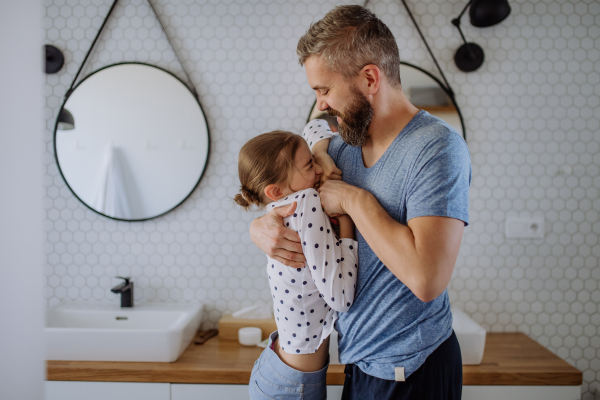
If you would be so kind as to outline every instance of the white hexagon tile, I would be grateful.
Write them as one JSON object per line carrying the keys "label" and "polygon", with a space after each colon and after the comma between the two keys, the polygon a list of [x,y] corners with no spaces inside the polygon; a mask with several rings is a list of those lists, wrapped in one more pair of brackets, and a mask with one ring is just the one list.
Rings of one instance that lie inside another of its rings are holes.
{"label": "white hexagon tile", "polygon": [[[461,251],[449,289],[452,304],[463,309],[489,331],[522,331],[584,372],[583,399],[592,400],[594,391],[600,391],[600,195],[600,5],[597,1],[511,0],[512,13],[501,25],[483,29],[473,28],[463,16],[464,36],[482,46],[486,59],[481,69],[469,74],[458,71],[452,60],[461,38],[449,21],[460,12],[466,1],[421,0],[408,2],[454,90],[466,123],[473,170],[469,227],[465,231]],[[56,75],[47,75],[45,87],[46,297],[49,305],[65,300],[119,302],[109,289],[116,283],[115,275],[130,275],[136,280],[136,301],[202,301],[206,306],[204,327],[214,327],[221,315],[258,301],[270,301],[262,253],[249,241],[248,224],[258,214],[242,212],[231,200],[238,187],[236,156],[243,142],[260,133],[278,128],[300,132],[314,98],[295,56],[296,41],[312,23],[341,1],[153,0],[156,8],[195,85],[209,123],[212,149],[206,174],[192,196],[177,209],[153,221],[131,223],[109,220],[89,210],[70,193],[55,164],[52,144],[54,122],[65,93],[111,5],[111,0],[45,0],[45,41],[65,51],[65,67]],[[124,61],[138,61],[158,65],[185,79],[183,73],[146,0],[122,0],[116,7],[82,75],[109,64]],[[400,1],[371,0],[368,5],[391,28],[398,41],[401,58],[439,75]],[[538,214],[545,218],[546,231],[544,240],[507,239],[504,234],[505,217]]]}

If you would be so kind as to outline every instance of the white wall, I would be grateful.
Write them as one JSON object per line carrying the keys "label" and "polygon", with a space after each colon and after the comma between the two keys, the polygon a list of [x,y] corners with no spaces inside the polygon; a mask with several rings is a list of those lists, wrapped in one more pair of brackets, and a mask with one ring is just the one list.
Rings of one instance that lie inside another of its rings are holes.
{"label": "white wall", "polygon": [[0,125],[0,364],[0,396],[1,400],[42,399],[45,372],[43,336],[44,307],[43,296],[43,226],[44,214],[43,209],[42,158],[42,54],[41,5],[38,0],[13,0],[0,2]]}
{"label": "white wall", "polygon": [[[465,231],[461,251],[449,289],[450,300],[490,331],[522,331],[584,372],[583,399],[591,399],[593,390],[600,386],[600,242],[600,172],[600,3],[596,0],[509,0],[513,12],[500,26],[482,29],[473,28],[465,15],[462,26],[467,39],[478,43],[485,51],[485,63],[478,71],[467,74],[457,70],[452,57],[462,41],[451,21],[463,8],[467,0],[408,0],[414,14],[455,91],[465,120],[473,168],[469,227]],[[181,207],[159,219],[142,223],[116,223],[89,211],[72,196],[59,175],[52,155],[52,128],[63,97],[112,1],[45,0],[46,39],[66,52],[67,68],[46,78],[46,249],[47,299],[49,304],[67,300],[118,302],[118,296],[109,292],[117,274],[132,275],[136,281],[137,300],[200,301],[206,303],[206,327],[215,326],[221,314],[270,297],[264,268],[265,258],[250,242],[247,231],[252,215],[244,212],[230,200],[239,188],[236,160],[242,143],[257,134],[279,128],[301,132],[315,97],[294,54],[299,36],[334,6],[348,1],[335,0],[153,0],[195,84],[211,128],[211,154],[207,172],[198,188]],[[135,60],[152,63],[183,75],[145,0],[122,0],[116,8],[91,59],[90,70],[114,62]],[[436,74],[435,67],[399,0],[370,0],[369,7],[386,22],[397,39],[401,58]],[[506,215],[536,212],[545,215],[546,235],[544,240],[506,239],[503,232]]]}

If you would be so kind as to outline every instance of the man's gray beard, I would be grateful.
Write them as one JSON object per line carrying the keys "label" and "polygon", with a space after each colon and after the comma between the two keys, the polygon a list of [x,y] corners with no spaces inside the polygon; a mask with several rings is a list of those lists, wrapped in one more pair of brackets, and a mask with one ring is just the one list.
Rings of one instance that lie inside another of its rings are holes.
{"label": "man's gray beard", "polygon": [[331,115],[338,116],[342,119],[338,127],[338,131],[344,142],[352,146],[359,147],[365,143],[368,135],[368,129],[374,113],[372,106],[364,95],[354,86],[352,90],[354,97],[350,105],[341,113],[336,110],[330,109],[327,112]]}

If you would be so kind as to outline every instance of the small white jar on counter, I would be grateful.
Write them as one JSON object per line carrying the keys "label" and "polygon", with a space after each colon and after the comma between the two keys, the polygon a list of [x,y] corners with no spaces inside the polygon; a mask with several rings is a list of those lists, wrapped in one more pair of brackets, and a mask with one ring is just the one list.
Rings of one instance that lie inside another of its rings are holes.
{"label": "small white jar on counter", "polygon": [[245,346],[255,346],[261,342],[262,338],[262,332],[260,328],[256,327],[245,327],[238,330],[238,339],[239,343]]}

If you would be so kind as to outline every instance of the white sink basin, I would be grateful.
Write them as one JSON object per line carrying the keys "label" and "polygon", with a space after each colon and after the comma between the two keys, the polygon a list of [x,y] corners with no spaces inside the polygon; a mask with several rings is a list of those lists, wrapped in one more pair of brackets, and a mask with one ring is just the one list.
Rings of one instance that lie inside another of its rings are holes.
{"label": "white sink basin", "polygon": [[115,361],[172,362],[178,358],[192,340],[201,322],[203,308],[202,304],[141,304],[129,309],[116,306],[69,303],[58,305],[47,310],[47,317],[45,331],[47,360]]}
{"label": "white sink basin", "polygon": [[480,364],[482,359],[485,345],[486,333],[485,329],[475,322],[466,314],[462,310],[452,307],[451,310],[453,317],[452,327],[455,332],[461,349],[462,363],[464,365],[476,365]]}

